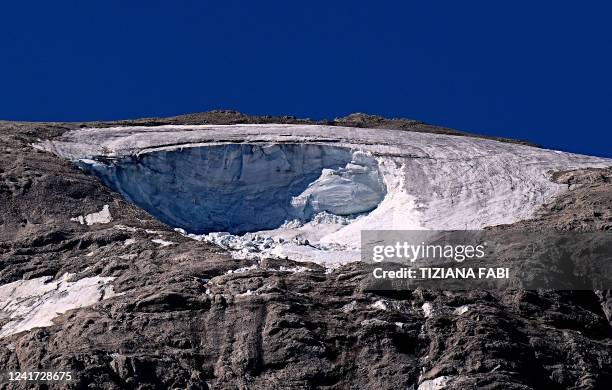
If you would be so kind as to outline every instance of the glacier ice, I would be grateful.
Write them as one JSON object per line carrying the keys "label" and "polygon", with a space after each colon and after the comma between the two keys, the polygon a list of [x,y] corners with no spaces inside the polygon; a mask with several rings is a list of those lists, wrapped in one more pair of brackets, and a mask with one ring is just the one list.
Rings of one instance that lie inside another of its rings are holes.
{"label": "glacier ice", "polygon": [[272,229],[291,219],[307,220],[317,213],[324,211],[340,215],[363,213],[374,209],[384,197],[386,189],[376,160],[364,153],[354,152],[348,148],[308,144],[228,144],[222,145],[158,151],[108,162],[80,161],[81,166],[99,176],[103,182],[167,224],[194,233],[221,231],[236,233]]}
{"label": "glacier ice", "polygon": [[[71,131],[54,140],[43,141],[37,146],[74,161],[98,175],[105,183],[171,226],[184,229],[191,237],[225,245],[238,256],[255,258],[270,256],[313,261],[332,266],[359,258],[360,231],[366,229],[476,229],[528,219],[540,207],[568,188],[550,181],[551,172],[579,168],[612,166],[612,160],[478,138],[391,130],[312,125],[266,125],[185,125],[88,128]],[[217,231],[233,234],[199,234]]]}
{"label": "glacier ice", "polygon": [[346,166],[338,169],[323,169],[320,177],[312,183],[299,195],[292,199],[291,204],[303,214],[311,217],[322,212],[326,212],[336,215],[343,215],[360,214],[375,209],[382,200],[386,192],[386,187],[382,176],[378,168],[378,162],[370,156],[362,152],[355,152]]}

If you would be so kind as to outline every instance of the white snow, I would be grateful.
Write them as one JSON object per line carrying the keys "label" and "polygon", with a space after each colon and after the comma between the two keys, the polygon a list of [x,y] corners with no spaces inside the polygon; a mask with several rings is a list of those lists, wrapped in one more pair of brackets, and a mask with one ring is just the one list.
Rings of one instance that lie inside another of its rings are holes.
{"label": "white snow", "polygon": [[311,271],[311,269],[306,267],[300,266],[290,267],[280,266],[278,270],[280,272],[285,272],[294,274],[299,273],[310,271]]}
{"label": "white snow", "polygon": [[0,330],[0,338],[31,329],[41,327],[51,326],[54,318],[69,310],[89,306],[101,300],[110,298],[116,295],[111,284],[115,277],[92,277],[84,278],[74,282],[70,281],[72,274],[66,274],[60,278],[53,281],[51,275],[28,280],[17,281],[0,286],[0,319],[10,319]]}
{"label": "white snow", "polygon": [[201,233],[229,231],[233,233],[187,234],[194,238],[215,243],[231,251],[236,258],[262,259],[269,256],[316,262],[332,268],[349,261],[359,260],[360,231],[366,229],[479,229],[493,225],[511,223],[531,217],[538,208],[566,190],[567,186],[550,182],[550,171],[612,166],[612,160],[478,138],[389,130],[307,125],[266,125],[220,125],[94,128],[71,131],[52,141],[42,141],[38,146],[72,160],[101,177],[107,184],[170,225],[192,233]]}
{"label": "white snow", "polygon": [[160,245],[160,247],[166,247],[172,245],[176,245],[176,243],[171,241],[167,241],[162,239],[151,239],[152,242]]}
{"label": "white snow", "polygon": [[295,274],[296,273],[300,273],[310,271],[312,270],[303,266],[289,267],[281,266],[277,269],[271,268],[263,268],[258,264],[253,264],[253,265],[245,267],[238,268],[233,270],[229,270],[225,272],[225,275],[238,274],[247,272],[253,270],[259,269],[267,271],[279,272]]}
{"label": "white snow", "polygon": [[259,268],[257,264],[253,264],[255,265],[244,267],[243,267],[233,270],[229,270],[224,274],[237,274],[247,272],[251,270],[254,270]]}
{"label": "white snow", "polygon": [[449,376],[441,376],[434,379],[430,380],[423,381],[419,386],[417,390],[441,390],[446,388],[446,383],[452,378]]}
{"label": "white snow", "polygon": [[468,312],[469,311],[469,307],[468,305],[464,305],[455,309],[453,312],[456,315],[462,315]]}
{"label": "white snow", "polygon": [[113,228],[119,230],[133,232],[137,232],[138,230],[138,228],[117,224],[118,225],[114,225]]}
{"label": "white snow", "polygon": [[251,290],[249,288],[246,292],[242,293],[236,294],[237,297],[246,296],[250,296],[254,294],[255,293]]}
{"label": "white snow", "polygon": [[433,313],[434,312],[434,308],[433,304],[429,302],[425,302],[422,306],[422,309],[424,313],[425,318],[429,318]]}
{"label": "white snow", "polygon": [[341,309],[343,312],[348,313],[354,311],[357,307],[358,305],[356,301],[351,301],[351,302],[343,306]]}
{"label": "white snow", "polygon": [[370,307],[377,310],[381,310],[385,311],[388,310],[388,306],[385,301],[381,300],[379,300],[370,306]]}
{"label": "white snow", "polygon": [[108,205],[104,205],[101,211],[89,214],[85,216],[81,215],[70,220],[83,224],[91,225],[99,223],[103,224],[104,223],[109,223],[112,221],[112,217],[110,213]]}
{"label": "white snow", "polygon": [[365,327],[366,326],[384,326],[388,324],[388,322],[375,318],[371,319],[361,320],[360,325]]}

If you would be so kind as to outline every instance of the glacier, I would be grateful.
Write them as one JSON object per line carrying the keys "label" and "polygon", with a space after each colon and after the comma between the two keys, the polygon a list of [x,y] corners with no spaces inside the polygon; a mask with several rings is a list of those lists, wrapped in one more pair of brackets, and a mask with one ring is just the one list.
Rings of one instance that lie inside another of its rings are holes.
{"label": "glacier", "polygon": [[266,125],[184,125],[87,128],[71,131],[55,139],[40,142],[35,146],[71,160],[99,177],[104,183],[161,220],[192,238],[212,242],[230,250],[238,257],[261,258],[271,256],[318,262],[330,267],[359,259],[360,231],[366,229],[476,229],[528,219],[543,205],[568,188],[550,180],[552,171],[612,166],[612,160],[480,138],[404,131],[315,125]]}
{"label": "glacier", "polygon": [[324,211],[339,215],[359,214],[373,210],[384,197],[386,190],[376,159],[364,153],[354,152],[350,149],[325,145],[301,144],[228,144],[212,146],[158,151],[130,157],[108,164],[91,161],[81,161],[79,165],[101,178],[104,183],[167,224],[194,233],[225,231],[236,234],[276,228],[288,220],[309,220],[313,215]]}

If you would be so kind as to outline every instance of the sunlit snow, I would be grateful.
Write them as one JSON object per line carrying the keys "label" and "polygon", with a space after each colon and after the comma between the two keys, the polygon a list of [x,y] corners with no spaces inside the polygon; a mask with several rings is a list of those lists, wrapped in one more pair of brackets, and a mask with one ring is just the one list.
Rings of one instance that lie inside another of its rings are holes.
{"label": "sunlit snow", "polygon": [[27,330],[39,327],[44,327],[52,325],[52,320],[59,315],[69,310],[89,306],[101,300],[110,298],[116,295],[111,284],[115,277],[87,277],[74,282],[70,281],[71,275],[66,273],[63,277],[54,280],[51,276],[47,276],[26,280],[17,281],[0,286],[0,319],[8,320],[0,330],[0,337],[4,337]]}

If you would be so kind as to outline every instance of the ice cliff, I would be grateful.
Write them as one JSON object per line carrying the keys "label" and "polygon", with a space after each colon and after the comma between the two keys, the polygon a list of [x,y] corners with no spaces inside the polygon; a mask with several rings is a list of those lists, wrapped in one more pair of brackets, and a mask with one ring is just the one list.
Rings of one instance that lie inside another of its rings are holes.
{"label": "ice cliff", "polygon": [[384,197],[386,190],[375,159],[347,148],[310,144],[270,144],[266,145],[229,144],[212,146],[158,151],[125,158],[110,164],[81,160],[81,166],[92,171],[109,186],[166,223],[193,233],[207,233],[213,231],[240,233],[276,228],[288,220],[309,220],[316,213],[325,211],[339,215],[355,214],[372,211]]}

